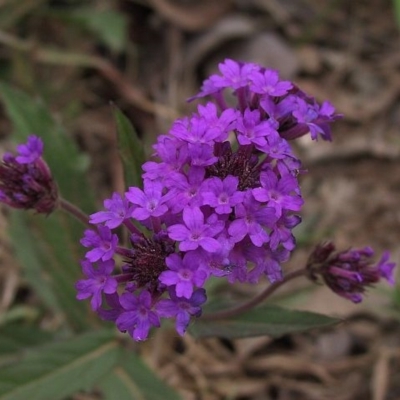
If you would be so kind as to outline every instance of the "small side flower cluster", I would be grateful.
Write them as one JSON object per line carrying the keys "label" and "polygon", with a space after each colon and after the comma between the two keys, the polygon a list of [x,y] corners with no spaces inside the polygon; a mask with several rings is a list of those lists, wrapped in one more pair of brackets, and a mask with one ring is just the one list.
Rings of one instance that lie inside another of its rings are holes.
{"label": "small side flower cluster", "polygon": [[384,252],[380,260],[374,265],[371,259],[374,255],[374,251],[370,247],[366,247],[359,249],[353,249],[337,252],[333,243],[329,242],[317,246],[310,256],[307,265],[311,280],[317,280],[319,275],[326,285],[334,292],[343,297],[356,303],[362,302],[362,296],[365,292],[367,288],[375,284],[383,278],[393,285],[394,283],[393,270],[396,264],[389,262],[389,252]]}
{"label": "small side flower cluster", "polygon": [[[288,141],[309,133],[313,139],[331,140],[329,124],[339,117],[330,103],[319,104],[289,81],[280,80],[278,73],[255,64],[227,60],[219,66],[221,74],[212,76],[205,81],[201,91],[195,98],[211,96],[212,101],[198,107],[194,115],[176,120],[167,135],[160,136],[154,147],[158,161],[148,161],[143,166],[143,189],[131,186],[123,197],[116,193],[104,203],[105,210],[91,215],[90,223],[97,225],[97,230],[87,230],[81,242],[88,250],[82,265],[86,278],[77,283],[78,299],[91,298],[91,307],[105,319],[114,321],[121,331],[127,331],[136,340],[146,340],[150,327],[160,325],[160,318],[175,318],[177,332],[183,336],[191,317],[201,315],[201,306],[206,300],[205,283],[211,276],[224,277],[230,281],[257,283],[263,275],[272,283],[282,279],[281,264],[287,260],[295,245],[292,229],[301,222],[297,214],[303,203],[297,177],[302,165],[294,154]],[[121,246],[120,236],[114,230],[122,225],[129,230],[129,247]],[[117,274],[116,257],[123,261]]]}
{"label": "small side flower cluster", "polygon": [[58,195],[57,187],[52,177],[48,166],[42,157],[43,149],[43,143],[41,139],[34,135],[28,137],[26,144],[17,145],[17,156],[9,153],[4,154],[2,162],[0,164],[0,202],[4,203],[14,208],[23,209],[33,209],[40,213],[49,214],[57,207]]}

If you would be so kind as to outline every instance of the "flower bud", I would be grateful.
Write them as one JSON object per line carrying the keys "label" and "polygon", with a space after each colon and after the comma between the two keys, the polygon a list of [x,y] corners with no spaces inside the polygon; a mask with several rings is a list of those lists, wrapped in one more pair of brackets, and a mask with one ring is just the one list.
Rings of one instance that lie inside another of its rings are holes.
{"label": "flower bud", "polygon": [[34,209],[39,213],[50,214],[57,207],[58,193],[57,186],[51,175],[50,169],[42,157],[43,149],[43,141],[38,137],[31,134],[25,144],[17,146],[17,155],[15,156],[9,153],[5,154],[0,165],[0,202],[17,209]]}
{"label": "flower bud", "polygon": [[362,302],[362,296],[368,287],[378,282],[381,278],[385,278],[390,284],[394,284],[393,271],[395,264],[388,262],[389,258],[389,252],[384,252],[379,262],[374,265],[371,259],[375,252],[369,247],[358,249],[350,249],[340,252],[335,251],[334,243],[328,242],[323,244],[318,245],[311,254],[308,260],[307,267],[310,279],[316,281],[319,275],[326,285],[333,291],[339,295],[356,303]]}

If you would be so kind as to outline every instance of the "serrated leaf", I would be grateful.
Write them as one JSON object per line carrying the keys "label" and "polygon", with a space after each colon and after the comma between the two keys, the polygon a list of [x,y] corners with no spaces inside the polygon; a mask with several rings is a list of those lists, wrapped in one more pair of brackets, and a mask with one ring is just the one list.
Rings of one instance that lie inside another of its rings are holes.
{"label": "serrated leaf", "polygon": [[315,313],[304,311],[290,310],[274,306],[262,306],[248,311],[235,318],[223,319],[216,321],[201,320],[201,318],[193,323],[189,330],[191,334],[197,338],[211,337],[215,336],[229,339],[262,336],[278,337],[286,334],[304,331],[311,329],[324,327],[338,323],[341,320],[331,317]]}
{"label": "serrated leaf", "polygon": [[121,353],[118,343],[115,339],[113,333],[109,331],[100,331],[87,333],[78,337],[62,342],[40,347],[29,353],[13,364],[0,369],[0,400],[59,400],[80,390],[92,388],[95,382],[111,370],[116,364]]}
{"label": "serrated leaf", "polygon": [[141,179],[142,165],[145,161],[145,157],[143,143],[139,138],[131,122],[119,109],[115,107],[114,116],[116,121],[117,129],[119,152],[123,164],[125,183],[127,187],[132,186],[142,187]]}
{"label": "serrated leaf", "polygon": [[[68,215],[62,212],[56,212],[47,218],[22,212],[15,212],[12,216],[11,233],[16,254],[22,265],[29,283],[34,287],[36,292],[53,311],[62,312],[72,328],[79,330],[87,328],[89,324],[85,305],[75,300],[74,282],[81,276],[79,262],[83,252],[79,242],[84,227]],[[29,134],[34,133],[42,137],[45,145],[44,156],[60,189],[61,194],[69,200],[84,210],[92,212],[95,208],[92,192],[84,174],[86,167],[86,158],[81,155],[72,141],[55,121],[41,102],[31,99],[28,95],[5,84],[0,82],[0,97],[13,123],[16,139],[21,142],[25,140]]]}
{"label": "serrated leaf", "polygon": [[126,353],[121,363],[115,368],[111,374],[102,379],[100,385],[103,395],[104,400],[151,400],[155,399],[172,400],[179,400],[181,397],[173,389],[168,386],[134,353]]}

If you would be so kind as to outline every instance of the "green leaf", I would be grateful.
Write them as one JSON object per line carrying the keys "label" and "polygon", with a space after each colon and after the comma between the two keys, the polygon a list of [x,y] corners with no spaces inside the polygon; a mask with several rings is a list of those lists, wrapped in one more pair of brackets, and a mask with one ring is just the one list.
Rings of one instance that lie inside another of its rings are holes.
{"label": "green leaf", "polygon": [[100,41],[111,49],[117,52],[123,51],[127,43],[128,23],[126,16],[119,12],[114,10],[97,10],[93,8],[86,8],[82,7],[71,11],[63,10],[61,13],[52,13],[61,19],[72,24],[77,25],[94,34]]}
{"label": "green leaf", "polygon": [[[54,311],[63,313],[70,326],[77,330],[81,330],[88,327],[87,309],[85,305],[76,301],[74,283],[81,275],[78,259],[82,257],[83,250],[78,242],[83,230],[82,225],[69,216],[62,212],[55,213],[48,217],[27,215],[28,213],[14,212],[12,216],[11,233],[16,255],[20,261],[29,282],[48,307]],[[74,143],[54,120],[42,103],[32,99],[26,94],[9,86],[4,83],[0,83],[0,96],[13,123],[16,139],[23,142],[29,134],[34,133],[42,137],[45,145],[44,157],[49,165],[53,175],[57,182],[61,193],[69,200],[84,210],[92,212],[95,208],[92,192],[84,174],[87,165],[86,158],[79,153]]]}
{"label": "green leaf", "polygon": [[327,316],[310,312],[293,310],[289,310],[274,306],[262,306],[248,311],[235,318],[223,319],[216,321],[209,321],[200,319],[194,322],[189,330],[191,334],[197,338],[212,337],[222,337],[231,339],[236,338],[240,338],[262,336],[278,337],[286,334],[304,331],[310,329],[323,327],[338,323],[341,320]]}
{"label": "green leaf", "polygon": [[49,342],[52,339],[53,335],[49,332],[44,331],[32,325],[12,324],[0,327],[0,353],[1,355],[13,353],[20,350],[24,350],[31,347]]}
{"label": "green leaf", "polygon": [[114,369],[112,373],[106,376],[99,385],[103,394],[104,400],[151,400],[155,399],[172,400],[178,400],[181,398],[173,389],[168,386],[134,353],[126,353],[122,362]]}
{"label": "green leaf", "polygon": [[143,145],[130,121],[119,109],[115,107],[114,115],[116,119],[119,148],[119,152],[123,163],[124,171],[125,183],[127,187],[132,186],[142,187],[141,179],[142,165],[145,161],[145,154]]}
{"label": "green leaf", "polygon": [[113,333],[109,331],[100,331],[87,333],[64,342],[55,343],[32,350],[15,363],[0,369],[0,400],[56,400],[61,399],[78,391],[90,389],[99,379],[110,371],[116,364],[121,351]]}
{"label": "green leaf", "polygon": [[392,0],[394,1],[393,6],[394,4],[394,11],[397,24],[400,29],[400,0]]}
{"label": "green leaf", "polygon": [[93,313],[88,313],[87,303],[76,300],[75,282],[82,277],[78,260],[82,256],[78,238],[71,237],[71,224],[76,223],[67,214],[59,213],[45,217],[41,215],[34,215],[21,211],[13,211],[11,215],[11,223],[10,232],[16,251],[16,256],[23,267],[26,278],[47,307],[53,310],[62,319],[66,320],[71,328],[77,331],[81,331],[88,328],[92,324],[97,323]]}

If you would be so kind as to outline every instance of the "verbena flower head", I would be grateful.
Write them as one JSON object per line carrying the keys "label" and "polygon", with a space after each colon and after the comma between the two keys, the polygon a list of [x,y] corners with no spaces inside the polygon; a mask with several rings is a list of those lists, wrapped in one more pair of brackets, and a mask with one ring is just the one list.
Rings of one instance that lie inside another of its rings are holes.
{"label": "verbena flower head", "polygon": [[43,149],[43,143],[41,139],[34,135],[28,137],[26,144],[17,145],[17,156],[6,152],[0,165],[0,202],[12,207],[20,209],[33,209],[39,213],[49,214],[57,207],[58,195],[57,186],[51,175],[50,170],[48,166],[42,157]]}
{"label": "verbena flower head", "polygon": [[[219,65],[220,74],[212,76],[204,82],[201,92],[191,99],[211,96],[212,100],[198,107],[192,115],[176,120],[167,134],[159,136],[154,148],[154,159],[143,165],[143,189],[129,187],[124,196],[116,194],[104,202],[105,210],[94,213],[89,221],[98,228],[85,233],[82,244],[89,249],[86,255],[85,267],[87,278],[84,284],[77,285],[78,298],[93,296],[97,299],[99,289],[104,291],[102,306],[96,309],[102,318],[114,321],[120,330],[127,331],[137,340],[144,340],[152,326],[158,326],[160,318],[175,318],[177,332],[182,335],[186,330],[191,318],[201,315],[201,307],[206,300],[205,283],[212,276],[226,279],[232,283],[236,281],[255,283],[265,276],[271,283],[282,279],[281,264],[287,260],[296,245],[292,230],[301,221],[296,213],[301,210],[303,202],[297,177],[302,164],[294,154],[288,140],[310,133],[312,138],[331,139],[329,124],[339,117],[328,103],[321,106],[290,82],[281,80],[277,71],[267,69],[255,64],[227,60]],[[130,232],[128,246],[119,245],[123,240],[117,240],[111,231],[122,225]],[[113,274],[104,274],[104,267],[87,268],[87,263],[105,263],[116,259]],[[110,294],[109,280],[111,276],[118,282],[120,289]],[[229,106],[226,95],[234,96],[236,103]]]}
{"label": "verbena flower head", "polygon": [[384,252],[380,260],[375,264],[372,260],[375,252],[369,247],[357,249],[353,249],[337,252],[333,243],[329,242],[317,246],[311,255],[308,261],[307,266],[311,279],[316,280],[319,276],[329,288],[337,294],[356,303],[362,302],[362,297],[368,287],[372,286],[383,278],[393,285],[394,283],[393,270],[396,264],[389,262],[389,252]]}

